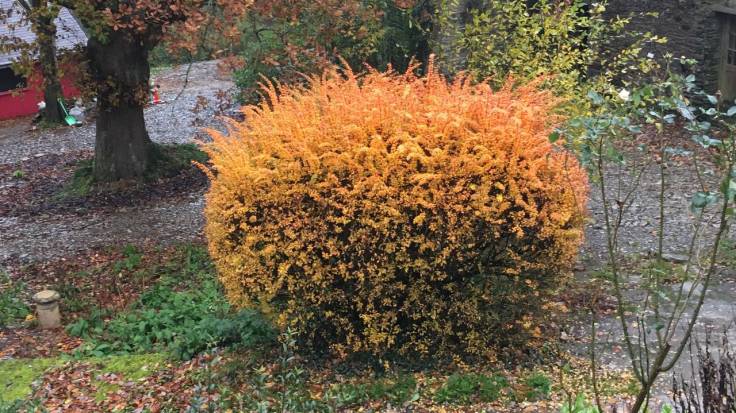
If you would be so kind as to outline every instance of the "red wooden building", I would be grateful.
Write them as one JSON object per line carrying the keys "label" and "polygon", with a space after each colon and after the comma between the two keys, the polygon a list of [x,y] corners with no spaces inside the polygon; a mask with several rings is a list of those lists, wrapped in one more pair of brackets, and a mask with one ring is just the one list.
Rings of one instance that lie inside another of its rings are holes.
{"label": "red wooden building", "polygon": [[[38,110],[37,104],[43,100],[43,93],[40,86],[42,80],[39,73],[35,73],[29,80],[14,73],[11,67],[12,62],[20,55],[16,52],[0,53],[0,119],[6,119],[35,114]],[[29,25],[20,24],[23,14],[23,7],[17,2],[27,0],[0,0],[0,12],[6,16],[5,21],[0,23],[0,38],[15,39],[27,42],[33,42],[35,37]],[[59,51],[70,50],[79,45],[86,45],[87,38],[80,25],[69,11],[63,8],[55,22],[57,27],[56,46]],[[64,96],[68,98],[78,96],[79,92],[74,85],[73,79],[74,67],[67,67],[62,71],[67,75],[61,80]]]}

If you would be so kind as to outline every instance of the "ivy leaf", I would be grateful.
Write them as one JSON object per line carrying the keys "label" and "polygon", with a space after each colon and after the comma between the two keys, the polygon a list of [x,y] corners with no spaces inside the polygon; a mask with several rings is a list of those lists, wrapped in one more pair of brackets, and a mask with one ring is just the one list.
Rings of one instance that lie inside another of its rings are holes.
{"label": "ivy leaf", "polygon": [[713,139],[708,136],[708,135],[703,134],[701,135],[697,135],[693,136],[693,140],[698,143],[703,147],[706,148],[713,147],[717,147],[722,145],[722,141],[717,139]]}
{"label": "ivy leaf", "polygon": [[714,192],[701,192],[694,193],[694,195],[691,201],[691,210],[694,212],[702,212],[703,209],[709,205],[717,201],[718,197],[718,193]]}
{"label": "ivy leaf", "polygon": [[600,94],[593,90],[590,90],[587,95],[588,98],[596,105],[601,105],[604,103],[604,99]]}
{"label": "ivy leaf", "polygon": [[731,106],[726,113],[726,116],[730,117],[736,114],[736,106]]}
{"label": "ivy leaf", "polygon": [[682,115],[684,117],[688,120],[693,121],[691,120],[695,120],[695,117],[691,110],[686,106],[682,105],[684,106],[679,106],[678,109]]}
{"label": "ivy leaf", "polygon": [[714,105],[716,105],[718,103],[718,99],[715,96],[711,95],[707,95],[707,98],[710,103]]}

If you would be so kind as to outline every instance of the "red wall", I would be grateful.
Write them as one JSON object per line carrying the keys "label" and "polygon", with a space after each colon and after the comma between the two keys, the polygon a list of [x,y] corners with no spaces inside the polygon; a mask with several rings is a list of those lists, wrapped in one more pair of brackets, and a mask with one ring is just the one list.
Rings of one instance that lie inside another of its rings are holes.
{"label": "red wall", "polygon": [[[0,120],[35,114],[38,110],[37,103],[43,100],[43,94],[40,87],[41,81],[41,76],[34,76],[28,82],[28,88],[17,90],[4,92],[0,92]],[[68,98],[77,97],[80,93],[69,76],[61,79],[61,81],[64,97]]]}

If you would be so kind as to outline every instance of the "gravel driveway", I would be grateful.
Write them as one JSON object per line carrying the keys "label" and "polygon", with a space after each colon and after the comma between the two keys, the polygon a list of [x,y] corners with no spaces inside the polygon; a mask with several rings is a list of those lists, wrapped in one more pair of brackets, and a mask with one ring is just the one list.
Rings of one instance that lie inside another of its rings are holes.
{"label": "gravel driveway", "polygon": [[[665,223],[664,252],[670,261],[676,264],[687,255],[696,220],[690,208],[692,195],[700,190],[699,180],[690,156],[682,159],[671,161],[666,171],[668,184],[665,193]],[[659,164],[654,163],[641,174],[640,185],[622,222],[619,240],[622,257],[629,263],[656,256],[658,240],[660,173]],[[736,339],[736,330],[732,327],[736,316],[736,269],[724,265],[719,267],[711,285],[695,329],[695,336],[702,341],[708,331],[718,334],[726,330],[734,343]],[[577,275],[580,279],[587,279],[607,261],[605,223],[599,185],[592,185],[589,205],[591,222],[586,231],[586,241],[582,255],[583,265]],[[611,313],[599,318],[597,338],[600,347],[601,364],[610,368],[629,368],[630,364],[623,345],[623,331],[619,320]],[[577,309],[578,323],[571,323],[569,333],[571,348],[582,356],[588,356],[590,335],[590,322],[585,309]],[[704,257],[709,253],[718,225],[714,212],[719,208],[716,204],[707,215],[701,230],[699,256]],[[629,167],[621,168],[611,167],[607,172],[607,184],[611,190],[607,192],[610,199],[615,199],[615,194],[618,190],[618,177],[622,176],[622,193],[626,193],[627,186],[634,181]],[[628,270],[624,294],[629,304],[640,305],[643,297],[638,287],[641,280],[641,270]],[[718,173],[701,158],[701,176],[711,191],[718,191]],[[687,375],[691,369],[689,354],[685,352],[674,372]],[[668,389],[671,382],[669,375],[665,374],[661,381],[662,390]],[[684,329],[678,329],[673,345],[677,344]],[[637,335],[634,320],[629,320],[633,334]],[[728,238],[736,239],[733,228]],[[650,332],[652,342],[655,335]],[[680,285],[673,284],[672,289]]]}
{"label": "gravel driveway", "polygon": [[[25,222],[11,216],[0,216],[0,263],[10,260],[28,262],[62,257],[87,248],[153,240],[163,243],[174,243],[201,239],[203,223],[203,193],[199,191],[177,200],[138,208],[127,208],[104,214],[68,215],[40,215],[32,222]],[[166,103],[145,109],[146,123],[151,139],[158,143],[191,143],[195,136],[202,137],[201,126],[216,124],[215,109],[221,91],[232,92],[235,86],[230,79],[219,74],[216,61],[193,63],[186,82],[188,66],[184,65],[165,70],[152,79],[161,86],[161,96]],[[76,128],[63,127],[53,130],[32,130],[29,119],[0,122],[0,164],[15,164],[34,157],[93,149],[95,129],[93,123]],[[226,100],[223,105],[230,106]]]}

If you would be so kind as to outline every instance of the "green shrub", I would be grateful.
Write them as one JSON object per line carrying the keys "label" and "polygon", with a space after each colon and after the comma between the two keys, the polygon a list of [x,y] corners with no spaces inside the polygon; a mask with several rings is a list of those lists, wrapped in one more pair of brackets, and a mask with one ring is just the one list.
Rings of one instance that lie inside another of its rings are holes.
{"label": "green shrub", "polygon": [[135,353],[168,350],[177,358],[188,359],[202,351],[215,346],[250,346],[269,339],[272,333],[270,325],[254,310],[246,309],[232,313],[216,281],[206,281],[195,289],[184,291],[177,291],[164,283],[144,292],[136,302],[124,312],[110,317],[109,311],[101,310],[93,311],[90,315],[67,326],[67,330],[70,334],[86,338],[87,342],[81,351],[95,356],[123,353]]}
{"label": "green shrub", "polygon": [[22,283],[13,282],[6,273],[0,271],[0,328],[23,321],[26,316],[30,314],[30,309],[21,297],[24,287]]}
{"label": "green shrub", "polygon": [[475,401],[490,402],[497,400],[501,395],[501,391],[509,386],[507,379],[501,375],[488,376],[481,374],[454,374],[448,378],[446,383],[437,391],[434,398],[436,402],[440,403],[461,404],[468,404]]}
{"label": "green shrub", "polygon": [[441,20],[450,32],[451,41],[444,53],[451,71],[465,69],[478,79],[489,79],[495,87],[501,87],[510,75],[523,84],[542,75],[548,76],[544,85],[570,102],[565,108],[573,113],[580,113],[587,108],[586,94],[589,89],[608,89],[614,80],[619,82],[625,74],[648,73],[657,66],[656,60],[643,57],[642,49],[648,45],[666,41],[649,33],[636,32],[628,26],[629,18],[609,17],[606,13],[607,1],[592,2],[585,0],[574,0],[563,2],[555,0],[490,0],[472,10],[466,22],[451,12],[452,7],[445,7],[440,14]]}
{"label": "green shrub", "polygon": [[409,401],[418,399],[419,397],[416,378],[410,374],[400,374],[393,377],[385,377],[353,383],[335,383],[326,391],[321,401],[339,408],[345,408],[360,405],[364,403],[376,401],[387,402],[394,406],[399,406]]}
{"label": "green shrub", "polygon": [[525,380],[526,393],[525,395],[527,400],[539,400],[548,397],[551,393],[551,379],[547,375],[540,373],[534,373]]}

